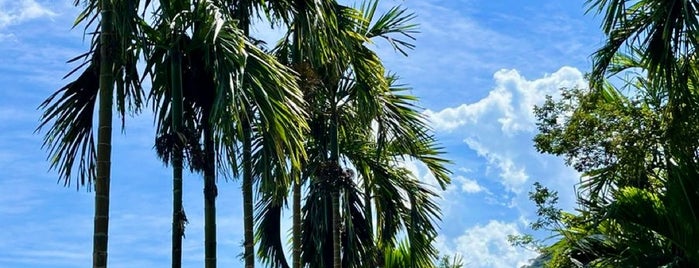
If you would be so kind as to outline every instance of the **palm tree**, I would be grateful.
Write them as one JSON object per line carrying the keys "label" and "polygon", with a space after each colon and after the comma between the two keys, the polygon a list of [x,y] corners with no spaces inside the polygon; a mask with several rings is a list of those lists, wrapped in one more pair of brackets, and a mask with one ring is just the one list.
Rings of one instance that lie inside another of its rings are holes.
{"label": "palm tree", "polygon": [[[202,159],[191,159],[190,167],[203,171],[205,179],[205,255],[207,267],[214,267],[216,255],[215,230],[215,199],[217,192],[215,184],[216,164],[223,168],[232,162],[236,173],[237,167],[236,153],[239,139],[237,135],[252,118],[259,118],[259,128],[272,137],[266,145],[275,153],[296,152],[300,146],[296,143],[305,124],[302,119],[302,111],[298,108],[301,100],[291,71],[259,49],[237,28],[238,24],[232,18],[228,4],[220,7],[213,2],[201,1],[192,6],[192,10],[182,13],[178,16],[184,33],[175,44],[179,45],[183,59],[183,90],[185,122],[186,128],[195,132],[187,147],[196,148],[203,139]],[[154,99],[159,125],[167,127],[166,121],[171,109],[168,86],[171,59],[167,49],[155,48],[151,56],[154,79]],[[290,154],[289,159],[294,163],[298,162],[299,154]],[[188,3],[184,8],[191,8]],[[190,153],[190,157],[197,155]]]}
{"label": "palm tree", "polygon": [[[183,205],[183,151],[186,145],[191,145],[192,141],[186,140],[193,135],[184,135],[187,131],[183,129],[184,100],[183,93],[183,75],[182,50],[181,45],[187,38],[183,31],[187,27],[175,19],[183,13],[187,1],[169,1],[160,3],[160,17],[156,18],[155,28],[150,30],[150,41],[160,46],[162,50],[167,50],[167,55],[169,62],[168,70],[158,70],[162,73],[152,75],[153,81],[153,89],[151,93],[156,105],[162,102],[158,100],[163,90],[169,90],[169,100],[172,107],[167,120],[161,120],[157,122],[157,130],[160,134],[156,141],[156,147],[158,154],[165,163],[172,162],[173,176],[172,250],[172,259],[171,264],[173,268],[181,267],[182,249],[182,241],[185,225],[187,221]],[[157,60],[161,60],[153,50],[148,50],[149,66],[153,65]],[[162,125],[169,122],[168,126]],[[195,168],[200,169],[195,164]]]}
{"label": "palm tree", "polygon": [[[242,138],[242,172],[243,211],[244,217],[244,253],[245,267],[250,268],[254,267],[255,259],[254,247],[255,243],[254,239],[253,200],[253,178],[262,174],[255,173],[253,167],[253,127],[254,115],[253,108],[250,103],[245,103],[243,108],[245,113],[241,116]],[[242,30],[246,38],[250,38],[250,26],[253,14],[258,13],[263,10],[269,21],[274,22],[280,20],[284,21],[290,12],[290,4],[285,1],[261,1],[235,0],[230,2],[233,10],[233,18],[238,21],[238,28]],[[245,78],[239,87],[246,87],[252,82]],[[273,143],[264,143],[259,146],[273,146]],[[265,128],[256,128],[259,130]],[[267,161],[273,161],[268,158]]]}
{"label": "palm tree", "polygon": [[[366,207],[376,206],[377,226],[370,228],[369,236],[376,229],[378,256],[384,255],[380,251],[390,251],[397,247],[396,238],[401,230],[406,236],[407,245],[411,252],[408,259],[413,266],[422,267],[429,264],[437,253],[431,244],[437,233],[433,223],[439,219],[439,210],[434,201],[435,193],[417,180],[414,174],[402,167],[400,163],[408,159],[425,164],[443,189],[449,182],[449,171],[444,167],[448,161],[440,157],[442,153],[428,130],[424,119],[412,102],[416,100],[413,96],[402,94],[408,89],[400,85],[395,85],[379,96],[379,113],[372,120],[379,126],[376,135],[363,131],[350,136],[346,141],[347,158],[357,170],[362,181],[365,197],[364,204],[367,223],[373,221]],[[347,114],[360,118],[360,109]],[[386,78],[393,85],[396,80],[395,76]]]}
{"label": "palm tree", "polygon": [[[381,146],[365,138],[371,136],[371,122],[381,114],[391,119],[385,120],[386,128],[401,125],[401,135],[410,132],[411,136],[401,136],[399,144],[422,144],[433,146],[431,137],[426,136],[424,123],[397,123],[403,119],[422,120],[412,106],[405,104],[411,100],[396,96],[388,87],[390,78],[384,77],[384,70],[377,56],[363,45],[372,37],[386,37],[390,34],[401,33],[409,36],[414,27],[405,23],[413,16],[398,8],[392,9],[370,26],[377,3],[373,2],[364,7],[365,17],[356,10],[338,5],[328,14],[335,14],[339,33],[322,28],[312,31],[302,28],[308,20],[304,17],[297,18],[291,32],[283,41],[278,52],[284,58],[289,58],[300,77],[301,87],[304,91],[312,129],[306,145],[309,160],[295,177],[301,174],[299,182],[309,182],[309,191],[303,211],[303,229],[299,235],[301,221],[299,216],[300,183],[294,185],[294,210],[293,257],[295,267],[301,267],[301,262],[315,266],[326,267],[341,265],[359,267],[372,263],[373,243],[369,218],[362,201],[367,200],[349,173],[339,164],[351,162],[356,168],[361,156],[370,155],[371,168],[380,171],[390,170],[391,179],[402,180],[404,189],[394,187],[391,203],[400,198],[399,191],[414,192],[411,209],[389,211],[417,219],[408,225],[422,227],[409,230],[415,250],[421,246],[429,250],[429,243],[420,242],[416,234],[423,230],[428,242],[435,231],[430,222],[439,216],[435,205],[429,199],[433,194],[414,180],[405,169],[400,169],[393,161],[395,155],[421,155],[438,154],[434,147],[423,147],[432,151],[408,151],[392,151],[396,154],[376,154],[390,140],[384,135]],[[260,241],[266,261],[278,267],[287,267],[278,237],[278,220],[281,207],[265,198],[258,211]],[[319,40],[328,45],[335,45],[334,54],[326,54],[322,51],[315,52],[296,45]],[[443,159],[430,155],[434,160],[438,178],[444,183],[448,182]],[[399,39],[386,38],[401,52],[412,45]],[[389,221],[386,225],[396,229],[406,218]],[[386,241],[395,238],[396,232],[390,232]],[[407,141],[411,138],[422,138],[422,141]],[[391,148],[407,148],[393,144]],[[374,170],[369,170],[364,174],[373,174]],[[365,153],[373,147],[373,153]],[[393,103],[382,106],[386,101]],[[342,249],[344,258],[339,257]],[[411,111],[406,113],[401,107]],[[416,128],[406,127],[411,124]]]}
{"label": "palm tree", "polygon": [[[259,255],[263,262],[276,267],[288,267],[284,254],[279,230],[282,208],[289,191],[288,185],[293,184],[293,222],[292,241],[293,263],[294,267],[301,267],[301,187],[308,162],[304,159],[289,157],[288,159],[278,158],[271,161],[255,161],[256,174],[260,174],[260,187],[261,199],[257,206],[257,234],[260,244],[260,250]],[[281,16],[282,21],[291,22],[286,36],[275,50],[280,61],[294,69],[299,76],[298,85],[306,96],[315,81],[307,81],[309,66],[315,66],[330,62],[336,52],[333,48],[337,44],[329,37],[335,35],[333,30],[336,24],[334,12],[335,1],[327,0],[319,1],[295,0],[290,2],[293,18]],[[267,150],[258,150],[259,159],[264,159],[274,155]],[[270,135],[259,135],[254,139],[263,143],[270,140]],[[301,143],[295,148],[302,150],[294,154],[306,155],[305,143]],[[302,134],[305,139],[298,141],[305,141],[308,133],[306,129]],[[286,6],[276,10],[290,9]],[[287,155],[292,156],[293,151],[288,151]],[[283,15],[286,13],[278,12]]]}
{"label": "palm tree", "polygon": [[[394,77],[383,77],[384,70],[377,56],[363,45],[376,37],[384,38],[399,52],[406,54],[405,49],[413,48],[410,43],[399,38],[390,38],[391,34],[412,38],[410,34],[415,31],[415,24],[409,24],[414,15],[399,7],[394,7],[373,22],[378,1],[372,1],[363,6],[361,16],[356,18],[356,24],[346,24],[350,30],[360,34],[366,39],[359,39],[351,48],[355,51],[347,66],[351,66],[350,74],[355,76],[339,83],[336,98],[342,113],[335,110],[330,114],[347,116],[345,120],[336,121],[336,117],[332,117],[334,124],[346,127],[339,132],[344,133],[342,140],[345,145],[362,144],[357,142],[372,136],[369,132],[373,121],[380,127],[375,141],[364,140],[364,148],[373,149],[373,161],[352,153],[360,151],[343,146],[341,151],[352,165],[357,168],[364,165],[364,169],[359,173],[364,182],[364,211],[367,224],[372,222],[371,210],[372,187],[382,187],[396,192],[383,192],[376,201],[378,222],[385,226],[378,226],[382,246],[392,248],[396,233],[390,231],[403,221],[415,259],[411,260],[415,266],[420,258],[424,263],[430,263],[436,252],[430,244],[437,232],[431,222],[439,217],[439,212],[431,199],[435,194],[415,181],[406,170],[402,169],[396,164],[405,157],[413,157],[426,163],[443,187],[448,183],[448,172],[443,166],[446,161],[437,156],[441,153],[434,145],[434,139],[428,135],[424,120],[410,103],[414,98],[399,93],[405,89],[388,87],[395,81]],[[410,215],[410,219],[406,218],[397,220],[392,215],[400,215],[402,211],[386,209],[389,204],[399,203],[401,189],[408,194],[408,200],[411,205],[403,215]],[[356,250],[352,248],[342,254],[348,259]],[[344,229],[353,226],[352,222],[345,221]],[[356,254],[355,260],[349,260],[350,264],[362,259]],[[351,135],[352,130],[361,130],[357,136]],[[369,230],[369,241],[373,241]],[[344,198],[346,204],[351,198]],[[387,222],[386,216],[393,217]],[[373,247],[368,247],[370,255]],[[334,83],[327,81],[326,86]],[[345,190],[350,196],[352,191]],[[331,122],[331,131],[335,131]],[[356,126],[350,122],[361,124]],[[354,244],[360,243],[358,238]],[[333,141],[331,133],[331,145]]]}
{"label": "palm tree", "polygon": [[[90,51],[69,61],[71,62],[82,58],[86,61],[69,73],[66,78],[86,66],[79,77],[50,96],[40,106],[44,111],[39,129],[53,123],[45,135],[43,146],[48,149],[51,160],[51,168],[58,169],[60,179],[68,186],[73,175],[73,168],[78,167],[78,186],[87,184],[89,188],[94,182],[95,198],[95,208],[93,242],[93,267],[106,267],[107,263],[109,210],[109,195],[111,156],[112,111],[116,93],[116,106],[122,118],[122,125],[127,110],[139,112],[142,102],[142,94],[136,64],[140,52],[139,26],[142,20],[139,14],[137,1],[124,1],[117,3],[106,1],[84,1],[85,8],[76,21],[76,25],[85,22],[87,30],[99,15],[99,29],[93,37]],[[99,98],[98,115],[97,146],[95,146],[92,125],[95,102]],[[79,162],[75,162],[76,158],[80,158]],[[77,6],[81,1],[75,1]]]}

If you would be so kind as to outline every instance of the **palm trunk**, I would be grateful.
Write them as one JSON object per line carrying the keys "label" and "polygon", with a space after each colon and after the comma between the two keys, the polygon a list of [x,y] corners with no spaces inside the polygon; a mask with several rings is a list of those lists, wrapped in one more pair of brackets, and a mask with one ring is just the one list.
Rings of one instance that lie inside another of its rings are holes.
{"label": "palm trunk", "polygon": [[183,102],[182,89],[181,66],[181,55],[178,50],[180,48],[176,48],[171,51],[172,107],[171,115],[172,131],[175,141],[172,161],[173,169],[173,203],[172,226],[172,268],[180,268],[182,255],[182,238],[184,234],[184,226],[186,219],[184,213],[182,196],[183,184],[183,159],[182,145],[179,134],[182,127]]}
{"label": "palm trunk", "polygon": [[114,59],[112,53],[113,28],[114,28],[112,16],[113,9],[109,2],[102,0],[100,4],[101,13],[100,54],[99,106],[98,125],[97,156],[95,186],[95,207],[94,222],[93,245],[93,267],[98,268],[107,267],[108,239],[109,207],[111,156],[112,122],[112,115],[114,80],[113,71]]}
{"label": "palm trunk", "polygon": [[245,268],[254,268],[254,257],[253,214],[252,163],[252,131],[249,119],[251,112],[249,107],[245,107],[247,111],[247,118],[243,119],[243,133],[244,137],[243,142],[243,195],[244,231],[244,252]]}
{"label": "palm trunk", "polygon": [[[245,115],[242,122],[243,126],[243,186],[242,184],[243,198],[244,228],[244,256],[245,268],[254,268],[255,264],[254,241],[253,231],[254,227],[253,216],[253,190],[252,151],[252,133],[251,122],[253,115],[251,105],[246,103],[244,108],[245,110]],[[247,7],[243,6],[237,6],[236,16],[239,21],[239,26],[242,30],[246,38],[249,37],[249,14],[247,14]]]}
{"label": "palm trunk", "polygon": [[[341,253],[340,230],[340,217],[339,206],[340,190],[338,185],[336,184],[332,192],[332,221],[333,255],[333,268],[341,268]],[[330,160],[335,166],[339,168],[339,151],[338,128],[338,116],[337,108],[333,107],[332,116],[330,126]],[[340,178],[332,178],[338,180]]]}
{"label": "palm trunk", "polygon": [[332,230],[333,240],[333,268],[341,268],[341,247],[339,227],[340,227],[339,202],[339,189],[335,189],[332,194],[332,226],[333,232]]}
{"label": "palm trunk", "polygon": [[[301,213],[301,179],[302,175],[300,167],[294,175],[293,189],[293,193],[292,240],[292,262],[293,268],[301,268],[302,266],[301,254],[302,250],[301,241],[302,237],[301,230],[302,226]],[[300,27],[298,27],[299,21],[294,21],[293,42],[294,45],[291,54],[292,58],[291,60],[293,66],[297,66],[301,63],[302,55],[298,45],[301,41],[301,36],[299,32]],[[302,1],[296,0],[294,5],[298,10],[302,5]],[[303,90],[305,85],[301,85]],[[300,9],[298,12],[302,12]]]}
{"label": "palm trunk", "polygon": [[[372,244],[374,243],[374,234],[373,215],[371,199],[372,192],[371,191],[371,186],[368,178],[364,178],[364,201],[365,215],[368,226],[369,234],[369,238]],[[373,258],[372,262],[370,262],[375,268],[378,262],[377,259],[378,254],[376,249],[372,246],[370,254]]]}
{"label": "palm trunk", "polygon": [[215,268],[217,260],[216,257],[217,244],[216,239],[216,212],[215,201],[217,194],[217,190],[215,180],[215,168],[216,162],[211,122],[209,122],[209,115],[205,113],[204,117],[204,135],[205,157],[204,182],[204,192],[205,202],[204,206],[205,241],[205,268]]}
{"label": "palm trunk", "polygon": [[298,171],[294,170],[292,178],[293,180],[293,221],[292,236],[293,250],[292,254],[293,262],[293,268],[301,268],[301,202],[301,179],[298,173]]}

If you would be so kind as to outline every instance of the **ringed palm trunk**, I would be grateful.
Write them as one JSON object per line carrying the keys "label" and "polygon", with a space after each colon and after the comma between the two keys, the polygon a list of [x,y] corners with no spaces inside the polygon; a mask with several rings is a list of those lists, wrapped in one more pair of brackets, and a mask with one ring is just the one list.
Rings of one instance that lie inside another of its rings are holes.
{"label": "ringed palm trunk", "polygon": [[205,226],[205,268],[215,268],[217,263],[216,254],[217,247],[216,236],[216,210],[215,201],[217,194],[217,189],[215,181],[215,168],[216,162],[212,129],[211,123],[209,121],[209,115],[208,113],[204,115],[204,141],[205,151],[204,190],[205,204],[204,208]]}
{"label": "ringed palm trunk", "polygon": [[114,59],[110,48],[113,40],[114,28],[112,16],[113,8],[108,1],[104,0],[100,2],[101,15],[100,52],[100,62],[98,128],[96,173],[95,188],[95,206],[94,223],[93,246],[93,267],[98,268],[107,267],[108,239],[109,207],[111,156],[112,122],[112,115],[114,80],[113,72]]}
{"label": "ringed palm trunk", "polygon": [[339,230],[340,226],[339,203],[339,195],[340,197],[339,189],[334,189],[332,195],[332,224],[333,232],[332,230],[333,240],[333,268],[341,268],[341,249],[340,234]]}
{"label": "ringed palm trunk", "polygon": [[[302,226],[301,211],[301,182],[302,173],[300,168],[294,176],[293,187],[293,195],[292,238],[292,262],[293,268],[302,268],[302,262],[301,257],[302,249],[302,235],[301,230]],[[302,61],[301,51],[298,44],[301,42],[301,36],[299,32],[299,24],[298,19],[294,22],[293,42],[294,44],[292,52],[292,66],[299,66]],[[303,6],[303,2],[299,0],[295,0],[295,7],[298,9]]]}
{"label": "ringed palm trunk", "polygon": [[[245,111],[245,115],[242,123],[243,131],[243,180],[242,184],[243,198],[244,228],[244,256],[245,268],[254,268],[255,264],[254,241],[253,231],[254,227],[253,216],[253,192],[252,148],[252,129],[251,124],[252,116],[252,107],[246,102],[244,107]],[[239,27],[242,29],[245,36],[249,38],[249,14],[247,14],[247,7],[239,3],[238,10],[236,14],[239,21]]]}
{"label": "ringed palm trunk", "polygon": [[181,69],[181,55],[177,47],[171,51],[172,95],[172,131],[175,136],[175,140],[172,163],[173,167],[173,203],[172,226],[172,268],[177,268],[181,267],[182,250],[182,238],[184,234],[184,223],[186,220],[184,214],[182,195],[183,185],[183,154],[179,134],[182,127],[183,103]]}
{"label": "ringed palm trunk", "polygon": [[293,177],[293,221],[292,236],[293,250],[292,254],[293,262],[293,268],[301,268],[301,202],[301,180],[300,175],[298,171],[294,170]]}
{"label": "ringed palm trunk", "polygon": [[[333,268],[341,268],[342,263],[341,261],[340,222],[339,202],[340,194],[340,187],[336,184],[332,191],[332,222],[333,256]],[[339,168],[339,152],[338,129],[338,114],[336,107],[333,110],[330,127],[331,143],[330,160],[334,166]],[[341,172],[335,175],[340,176]],[[332,178],[336,180],[340,178]]]}
{"label": "ringed palm trunk", "polygon": [[[364,184],[364,200],[365,216],[367,221],[369,232],[370,241],[374,241],[374,237],[373,213],[371,199],[372,192],[370,183],[367,178],[363,178],[365,179]],[[372,265],[376,266],[378,262],[378,252],[373,248],[371,249],[375,251],[370,255],[374,258],[371,263]]]}
{"label": "ringed palm trunk", "polygon": [[243,120],[243,136],[244,134],[243,147],[243,195],[244,231],[244,252],[245,268],[254,268],[254,253],[253,220],[253,209],[252,162],[252,130],[250,124],[249,118],[251,114],[249,107],[245,107],[247,111],[247,118]]}

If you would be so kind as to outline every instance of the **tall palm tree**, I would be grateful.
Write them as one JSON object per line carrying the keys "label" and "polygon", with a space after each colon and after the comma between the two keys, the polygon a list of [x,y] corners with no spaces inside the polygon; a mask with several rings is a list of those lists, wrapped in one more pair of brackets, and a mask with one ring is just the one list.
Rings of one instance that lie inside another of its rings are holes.
{"label": "tall palm tree", "polygon": [[[303,235],[298,234],[300,217],[296,217],[300,183],[294,185],[294,265],[299,268],[302,262],[314,266],[327,267],[341,265],[359,267],[371,264],[373,241],[369,224],[371,218],[366,216],[362,192],[340,164],[358,161],[357,157],[377,144],[366,140],[371,134],[371,122],[384,113],[393,119],[386,124],[390,126],[403,119],[411,117],[401,113],[402,118],[391,117],[398,115],[387,108],[387,112],[381,112],[383,101],[394,101],[394,105],[412,107],[401,103],[407,99],[386,97],[394,94],[388,89],[389,79],[385,77],[383,67],[375,54],[363,45],[372,37],[386,37],[390,34],[401,33],[409,36],[414,27],[406,23],[412,15],[399,8],[391,10],[371,24],[377,3],[373,2],[364,7],[365,17],[357,10],[333,4],[332,14],[336,14],[337,32],[322,30],[304,31],[303,18],[297,18],[291,32],[283,42],[279,54],[290,59],[300,76],[301,86],[304,91],[312,128],[306,146],[310,158],[301,170],[301,181],[309,182],[309,193],[303,211]],[[414,226],[424,227],[425,220],[432,226],[421,230],[434,230],[430,220],[438,215],[432,202],[424,198],[433,195],[409,176],[407,171],[393,164],[388,169],[401,174],[390,178],[398,178],[405,182],[406,191],[420,193],[413,201],[413,212],[425,217],[415,217]],[[270,241],[279,241],[272,237],[278,234],[278,208],[264,201],[259,213],[261,244],[264,248],[274,248]],[[324,44],[335,45],[333,55],[310,51],[294,44],[309,43],[309,40],[322,40]],[[283,253],[278,250],[273,254],[267,254],[269,262],[278,267],[286,267]],[[437,166],[441,167],[438,179],[448,182],[442,160],[435,157]],[[400,51],[412,45],[399,39],[390,43]],[[382,154],[380,163],[370,166],[378,168],[392,162]],[[415,128],[411,137],[424,137],[425,129]],[[402,218],[385,225],[398,229]],[[371,163],[376,163],[378,154],[370,153]],[[415,248],[422,246],[429,247],[415,239]],[[298,55],[319,55],[311,60],[307,57]],[[412,111],[418,120],[422,120],[418,112]],[[401,143],[409,143],[406,135]],[[393,194],[391,198],[400,198],[400,194]],[[420,232],[414,228],[410,235]],[[360,143],[367,146],[351,147]],[[301,239],[301,249],[296,245]],[[396,233],[391,231],[390,236],[395,237]],[[390,140],[383,137],[382,142]]]}
{"label": "tall palm tree", "polygon": [[173,169],[173,198],[172,231],[172,267],[177,268],[181,267],[182,246],[182,239],[184,236],[184,226],[187,221],[183,205],[183,153],[182,144],[179,140],[179,134],[182,130],[183,114],[183,101],[181,69],[181,57],[177,46],[171,52],[172,61],[171,65],[172,79],[172,110],[171,119],[172,131],[177,139],[173,151],[172,163]]}
{"label": "tall palm tree", "polygon": [[[378,1],[372,1],[364,4],[356,17],[346,17],[338,20],[345,26],[344,31],[359,33],[362,38],[356,39],[347,38],[352,52],[345,63],[351,71],[343,71],[345,78],[334,81],[326,79],[323,84],[338,88],[335,96],[337,108],[331,108],[330,138],[332,151],[336,145],[333,131],[338,131],[334,126],[340,125],[345,128],[340,130],[344,144],[357,144],[353,140],[352,130],[362,130],[361,134],[353,137],[372,137],[368,132],[373,122],[378,123],[380,131],[376,141],[367,143],[365,148],[375,148],[374,163],[381,163],[367,166],[371,168],[361,176],[365,184],[364,213],[365,221],[370,224],[372,220],[371,211],[372,184],[381,185],[379,178],[389,179],[391,185],[399,185],[408,195],[412,211],[403,215],[411,215],[410,224],[406,229],[413,250],[427,263],[436,253],[430,244],[436,233],[431,221],[439,218],[438,210],[430,198],[435,194],[417,183],[396,165],[399,157],[411,156],[427,163],[443,187],[448,183],[448,172],[443,166],[445,161],[435,156],[440,153],[433,145],[434,139],[427,134],[427,128],[418,112],[409,104],[411,97],[399,95],[399,89],[392,90],[389,86],[395,79],[384,76],[384,69],[378,57],[365,46],[373,38],[384,38],[399,52],[404,54],[413,46],[407,41],[391,35],[397,35],[412,39],[411,33],[415,32],[415,25],[409,22],[415,16],[396,6],[374,20]],[[351,155],[357,151],[341,145],[343,155],[355,167],[359,167],[359,155]],[[398,211],[385,210],[377,203],[379,222],[383,223],[384,217]],[[395,203],[401,196],[396,192],[380,196],[395,198],[387,201]],[[387,232],[385,243],[395,238],[396,233]],[[357,252],[353,247],[343,253],[349,259],[353,252]],[[392,221],[385,226],[396,228],[400,222]],[[352,191],[344,190],[349,195],[343,199],[347,204],[350,199]],[[344,228],[355,225],[346,220]],[[340,115],[348,117],[343,120],[337,117]],[[337,208],[337,202],[333,202],[333,209]],[[348,262],[357,262],[361,257]],[[351,210],[346,213],[349,220]],[[333,256],[338,257],[336,248]],[[336,73],[335,77],[341,77],[340,73]],[[349,12],[338,12],[338,14],[346,14]],[[394,245],[386,243],[388,248]],[[343,205],[346,209],[351,205]],[[337,239],[337,231],[333,235]],[[369,246],[368,253],[373,250]],[[380,234],[384,228],[379,228]]]}
{"label": "tall palm tree", "polygon": [[[112,110],[116,99],[116,107],[122,118],[122,125],[127,110],[139,112],[142,102],[142,94],[136,66],[141,47],[138,28],[142,20],[138,13],[139,1],[123,1],[116,3],[108,1],[83,1],[84,9],[76,21],[76,25],[85,22],[87,30],[98,17],[99,25],[93,37],[90,51],[71,60],[71,62],[82,58],[86,61],[69,73],[67,77],[85,67],[78,78],[57,91],[40,105],[44,111],[39,129],[53,123],[45,135],[43,146],[48,149],[51,160],[51,168],[58,169],[60,179],[68,185],[73,174],[73,168],[78,167],[78,186],[86,184],[90,187],[94,182],[95,198],[95,208],[93,242],[93,267],[107,267],[109,208],[109,188],[111,176],[111,156]],[[99,98],[98,113],[97,146],[95,146],[92,126],[95,102]],[[81,1],[74,1],[77,6]],[[79,162],[75,162],[76,158],[80,158]]]}
{"label": "tall palm tree", "polygon": [[[172,162],[173,175],[172,240],[171,264],[173,268],[181,267],[182,249],[182,241],[185,225],[187,221],[183,205],[183,151],[186,145],[193,143],[186,139],[192,135],[186,135],[183,118],[184,113],[183,78],[183,52],[181,46],[187,38],[184,32],[187,26],[175,18],[182,15],[188,4],[187,1],[167,1],[160,3],[160,14],[156,17],[155,24],[149,32],[149,39],[157,48],[148,50],[149,67],[155,64],[158,60],[162,60],[155,51],[158,47],[162,51],[167,50],[167,54],[160,54],[168,58],[169,66],[164,66],[166,69],[152,75],[154,89],[151,93],[154,98],[155,107],[160,103],[158,99],[164,89],[170,91],[165,95],[170,97],[171,110],[167,119],[158,121],[157,130],[160,134],[156,141],[156,147],[158,154],[166,164],[170,161]],[[169,122],[167,126],[162,125]]]}
{"label": "tall palm tree", "polygon": [[[301,267],[301,205],[301,184],[307,171],[305,167],[309,162],[305,160],[300,162],[291,157],[287,159],[278,159],[274,161],[252,161],[263,165],[255,165],[257,170],[254,174],[260,174],[260,187],[261,199],[257,206],[257,234],[260,244],[259,255],[263,262],[276,267],[288,267],[284,254],[281,238],[279,229],[282,209],[289,191],[288,186],[293,185],[293,222],[292,241],[293,263],[294,267]],[[303,90],[305,100],[309,88],[313,87],[313,81],[307,81],[309,66],[330,62],[336,52],[333,48],[336,44],[329,36],[335,36],[334,32],[336,21],[334,13],[335,1],[327,0],[318,1],[308,0],[295,0],[290,3],[293,17],[281,17],[282,21],[289,22],[289,30],[275,50],[280,61],[294,69],[299,76],[298,86]],[[263,158],[272,155],[266,150],[258,150],[258,155]],[[255,140],[261,141],[269,140],[270,135],[259,135]],[[295,153],[306,155],[305,142],[295,148],[300,149],[302,153]],[[308,133],[306,129],[303,133],[303,139],[298,141],[306,141]],[[287,154],[294,153],[290,150]]]}
{"label": "tall palm tree", "polygon": [[[156,26],[151,33],[154,46],[149,56],[149,69],[152,68],[153,85],[152,98],[157,119],[159,154],[167,161],[172,154],[173,170],[173,220],[172,267],[181,267],[181,238],[184,234],[183,226],[184,214],[182,207],[182,181],[181,177],[182,163],[182,149],[188,148],[190,169],[204,173],[205,217],[205,267],[216,267],[216,245],[215,200],[217,193],[215,182],[215,168],[216,162],[212,126],[209,120],[211,116],[215,92],[214,78],[206,67],[204,62],[205,52],[199,47],[209,41],[206,31],[212,30],[216,25],[207,24],[206,16],[211,16],[210,11],[216,12],[216,7],[203,1],[195,3],[188,1],[165,1],[160,3],[160,12]],[[197,31],[205,31],[204,35]],[[181,129],[183,122],[186,127]]]}
{"label": "tall palm tree", "polygon": [[[299,107],[302,100],[296,86],[292,72],[255,46],[238,27],[229,8],[231,3],[217,3],[206,1],[198,1],[183,8],[192,8],[176,17],[183,22],[182,32],[187,33],[179,38],[181,42],[176,42],[180,47],[183,59],[183,93],[185,112],[185,125],[195,133],[191,148],[198,147],[203,140],[202,159],[191,162],[190,167],[201,168],[205,178],[205,255],[207,267],[214,267],[216,262],[215,223],[215,199],[217,192],[215,184],[216,164],[223,167],[232,162],[237,171],[238,133],[243,132],[243,125],[252,118],[259,118],[259,128],[272,137],[266,145],[276,154],[299,151],[298,138],[305,124]],[[167,49],[154,49],[151,56],[154,79],[154,99],[159,122],[165,122],[171,109],[168,84],[171,80],[169,70],[171,60]],[[301,154],[283,154],[293,163],[297,163]],[[165,128],[170,124],[158,123]]]}
{"label": "tall palm tree", "polygon": [[[241,117],[242,139],[242,182],[243,202],[244,236],[244,251],[243,255],[246,268],[253,268],[255,263],[254,242],[253,197],[253,178],[260,173],[254,173],[253,164],[253,123],[255,114],[251,103],[245,103],[243,108],[245,113]],[[246,38],[251,38],[250,33],[251,22],[255,13],[260,13],[263,11],[269,21],[273,23],[280,20],[288,20],[288,15],[290,12],[290,4],[286,1],[262,1],[234,0],[230,3],[233,14],[233,18],[238,21],[238,28],[241,29]],[[252,82],[244,78],[239,87],[246,87]],[[273,146],[269,142],[259,146]],[[256,128],[260,130],[265,128]]]}
{"label": "tall palm tree", "polygon": [[[315,87],[308,81],[307,70],[312,70],[311,66],[337,64],[336,57],[341,47],[336,37],[338,36],[336,18],[337,4],[333,1],[312,1],[298,0],[293,2],[293,6],[296,11],[290,29],[291,30],[283,40],[277,51],[281,58],[288,61],[293,68],[300,74],[300,84],[307,96],[309,89]],[[276,191],[281,194],[264,196],[258,209],[258,217],[261,228],[258,229],[261,243],[261,254],[264,261],[280,267],[287,267],[279,236],[274,235],[278,230],[282,202],[286,197],[288,191]],[[294,198],[293,254],[293,261],[294,267],[301,267],[301,220],[300,197],[302,179],[310,170],[306,168],[296,169],[292,165]],[[306,162],[305,167],[309,164],[317,166],[317,162]],[[261,230],[272,230],[272,233],[268,232]],[[265,251],[273,254],[262,254]]]}

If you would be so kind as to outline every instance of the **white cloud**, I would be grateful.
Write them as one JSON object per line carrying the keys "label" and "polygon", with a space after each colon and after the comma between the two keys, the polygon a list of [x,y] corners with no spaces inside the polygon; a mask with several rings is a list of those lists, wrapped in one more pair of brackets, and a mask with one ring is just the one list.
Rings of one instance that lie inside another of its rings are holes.
{"label": "white cloud", "polygon": [[15,25],[26,21],[43,17],[53,17],[57,14],[33,0],[24,0],[14,1],[0,0],[0,29],[10,25]]}
{"label": "white cloud", "polygon": [[[522,219],[535,218],[533,205],[528,200],[527,191],[534,180],[539,181],[560,193],[562,207],[567,209],[574,205],[573,186],[579,175],[564,165],[562,160],[550,155],[542,155],[535,150],[532,140],[536,132],[536,120],[532,110],[534,106],[543,103],[546,95],[559,96],[559,89],[563,87],[585,86],[582,73],[573,67],[564,67],[551,74],[532,80],[527,79],[514,70],[503,70],[495,73],[493,89],[482,99],[437,111],[426,111],[437,134],[453,144],[447,144],[450,154],[454,153],[460,166],[456,170],[464,175],[453,177],[453,183],[443,195],[440,205],[444,213],[444,222],[459,223],[461,227],[443,226],[437,245],[444,255],[458,253],[463,256],[467,267],[520,267],[536,256],[536,252],[511,246],[507,240],[508,235],[521,233]],[[483,201],[480,205],[464,206],[464,203],[479,202],[473,193],[482,193]],[[474,218],[463,218],[463,209],[471,209]]]}
{"label": "white cloud", "polygon": [[558,71],[535,80],[528,80],[515,70],[502,70],[494,73],[495,86],[486,97],[473,103],[469,103],[436,111],[429,110],[425,111],[434,129],[448,135],[460,135],[467,146],[480,157],[486,160],[485,176],[489,175],[492,169],[496,170],[501,184],[510,192],[520,193],[532,175],[528,173],[532,169],[540,169],[539,166],[547,164],[541,160],[541,155],[534,150],[532,140],[536,130],[535,119],[533,112],[534,106],[542,103],[547,95],[559,96],[559,88],[584,87],[585,83],[582,73],[578,69],[571,67],[562,67]]}
{"label": "white cloud", "polygon": [[453,183],[458,183],[460,184],[460,188],[462,192],[471,194],[473,193],[477,193],[481,192],[485,190],[485,188],[479,184],[478,183],[478,182],[472,179],[466,178],[462,176],[456,176],[453,181]]}
{"label": "white cloud", "polygon": [[455,108],[447,108],[437,112],[429,110],[425,111],[433,126],[436,130],[447,131],[452,131],[458,128],[469,124],[473,125],[495,121],[499,123],[503,132],[510,135],[520,132],[530,132],[534,130],[534,117],[532,108],[543,101],[546,95],[555,94],[561,87],[585,87],[582,73],[577,69],[570,67],[563,67],[554,73],[533,81],[527,80],[515,70],[500,70],[494,74],[495,86],[488,96],[472,104],[463,104]]}
{"label": "white cloud", "polygon": [[463,141],[479,155],[487,160],[488,164],[497,167],[500,171],[499,176],[502,180],[502,184],[510,191],[517,193],[519,192],[521,187],[526,183],[529,178],[523,166],[516,164],[514,159],[506,152],[496,152],[489,149],[481,143],[472,138],[468,138]]}
{"label": "white cloud", "polygon": [[477,225],[465,230],[463,234],[455,238],[451,239],[437,238],[437,245],[442,253],[447,254],[458,254],[462,256],[467,267],[477,267],[502,268],[520,267],[529,263],[529,260],[537,256],[537,253],[523,248],[512,246],[507,240],[508,235],[519,235],[521,233],[515,223],[507,223],[500,221],[491,220],[485,225]]}

